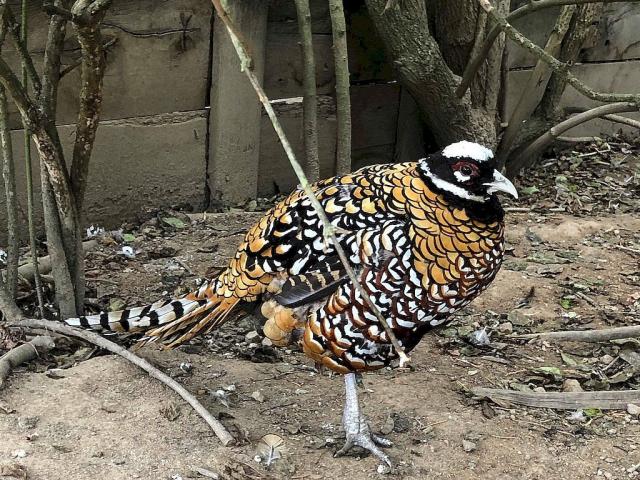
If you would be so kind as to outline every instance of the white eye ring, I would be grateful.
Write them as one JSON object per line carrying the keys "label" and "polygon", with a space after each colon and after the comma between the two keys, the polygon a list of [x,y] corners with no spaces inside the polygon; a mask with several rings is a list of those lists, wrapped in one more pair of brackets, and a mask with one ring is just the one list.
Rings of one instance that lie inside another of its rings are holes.
{"label": "white eye ring", "polygon": [[472,178],[471,177],[470,175],[465,175],[459,171],[454,171],[454,175],[458,181],[463,183],[468,181]]}

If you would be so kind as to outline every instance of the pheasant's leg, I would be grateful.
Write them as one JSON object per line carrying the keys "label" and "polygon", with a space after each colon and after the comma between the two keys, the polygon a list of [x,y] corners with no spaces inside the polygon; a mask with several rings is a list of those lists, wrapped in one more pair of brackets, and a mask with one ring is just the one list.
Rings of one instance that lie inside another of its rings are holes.
{"label": "pheasant's leg", "polygon": [[359,446],[369,451],[385,464],[391,468],[391,463],[388,456],[382,452],[378,446],[387,447],[393,445],[390,441],[371,433],[370,428],[365,418],[360,409],[357,395],[356,384],[356,373],[350,373],[345,375],[345,390],[346,396],[343,417],[343,425],[346,435],[346,440],[344,445],[335,455],[340,456],[346,453],[355,445]]}

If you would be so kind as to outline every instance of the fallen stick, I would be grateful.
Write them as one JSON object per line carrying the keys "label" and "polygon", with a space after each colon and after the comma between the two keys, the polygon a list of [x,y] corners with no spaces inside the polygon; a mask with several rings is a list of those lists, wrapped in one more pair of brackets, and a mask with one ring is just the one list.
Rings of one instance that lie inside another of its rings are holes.
{"label": "fallen stick", "polygon": [[579,331],[567,331],[545,332],[528,334],[510,335],[509,338],[520,339],[531,339],[538,338],[546,340],[563,341],[571,341],[591,343],[602,342],[613,340],[640,337],[640,326],[629,326],[627,327],[621,327],[606,329],[589,330]]}
{"label": "fallen stick", "polygon": [[497,403],[504,402],[532,407],[548,408],[564,410],[573,410],[589,408],[596,408],[604,410],[621,409],[626,409],[628,404],[640,404],[640,391],[635,390],[621,391],[568,392],[525,392],[477,387],[470,390],[476,396],[489,399]]}
{"label": "fallen stick", "polygon": [[40,353],[44,353],[55,347],[54,340],[48,336],[38,336],[30,341],[12,349],[0,358],[0,389],[3,387],[6,380],[15,368],[38,357]]}
{"label": "fallen stick", "polygon": [[206,408],[190,393],[184,387],[152,365],[147,361],[124,348],[89,330],[82,330],[70,327],[57,322],[35,319],[26,319],[19,317],[6,323],[10,327],[39,328],[73,337],[79,338],[118,355],[124,358],[145,371],[152,377],[163,383],[180,395],[209,425],[224,446],[232,444],[235,440],[222,424],[208,412]]}
{"label": "fallen stick", "polygon": [[[35,269],[34,264],[30,262],[23,265],[18,268],[18,272],[19,276],[24,278],[31,282],[35,277]],[[41,275],[45,275],[51,272],[52,267],[51,263],[51,259],[49,255],[38,258],[38,268]],[[85,253],[94,249],[98,246],[98,242],[95,240],[90,240],[83,243],[83,249]]]}

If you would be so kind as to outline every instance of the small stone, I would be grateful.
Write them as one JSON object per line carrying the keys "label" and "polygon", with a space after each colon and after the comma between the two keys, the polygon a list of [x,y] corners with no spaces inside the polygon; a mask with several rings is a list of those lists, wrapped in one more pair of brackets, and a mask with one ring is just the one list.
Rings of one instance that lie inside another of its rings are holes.
{"label": "small stone", "polygon": [[35,428],[39,420],[39,416],[29,416],[27,417],[19,417],[18,420],[18,427],[24,430],[30,430]]}
{"label": "small stone", "polygon": [[497,328],[498,332],[502,333],[503,334],[508,335],[513,333],[513,324],[510,322],[504,322],[500,324],[499,324]]}
{"label": "small stone", "polygon": [[297,389],[296,389],[294,393],[297,395],[302,395],[307,393],[307,390],[299,388]]}
{"label": "small stone", "polygon": [[465,452],[469,453],[475,451],[477,448],[477,444],[474,442],[464,439],[462,443],[463,448]]}
{"label": "small stone", "polygon": [[640,406],[639,406],[635,404],[628,404],[627,407],[627,412],[631,415],[640,415]]}
{"label": "small stone", "polygon": [[260,403],[263,403],[265,400],[265,398],[261,391],[257,390],[252,393],[251,396],[254,400]]}
{"label": "small stone", "polygon": [[574,379],[566,379],[563,384],[563,391],[566,392],[582,392],[583,390],[578,380]]}
{"label": "small stone", "polygon": [[608,365],[614,361],[614,357],[608,354],[605,354],[599,359],[603,364]]}
{"label": "small stone", "polygon": [[27,452],[23,449],[19,449],[11,452],[12,457],[17,458],[24,458],[27,456]]}
{"label": "small stone", "polygon": [[380,431],[381,435],[388,435],[393,432],[395,424],[393,417],[390,414],[386,419],[385,423],[381,426]]}
{"label": "small stone", "polygon": [[525,315],[521,312],[517,310],[514,310],[509,313],[507,318],[509,322],[513,325],[523,327],[533,326],[535,320],[531,317]]}
{"label": "small stone", "polygon": [[541,386],[540,386],[533,388],[533,391],[538,393],[542,393],[546,392],[545,388]]}
{"label": "small stone", "polygon": [[263,337],[261,344],[263,345],[261,346],[269,347],[273,346],[273,341],[272,343],[271,339],[265,337],[264,339]]}
{"label": "small stone", "polygon": [[254,330],[249,332],[245,335],[245,341],[248,343],[256,343],[260,341],[260,336],[258,332]]}
{"label": "small stone", "polygon": [[606,471],[605,472],[604,470],[603,475],[606,479],[612,479],[613,477],[613,476],[610,472]]}

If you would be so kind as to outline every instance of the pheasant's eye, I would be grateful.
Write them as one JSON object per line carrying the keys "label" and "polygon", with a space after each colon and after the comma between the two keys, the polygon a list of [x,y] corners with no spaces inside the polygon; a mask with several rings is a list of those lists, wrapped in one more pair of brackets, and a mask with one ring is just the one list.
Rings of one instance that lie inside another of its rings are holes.
{"label": "pheasant's eye", "polygon": [[478,176],[478,167],[474,164],[467,161],[460,161],[453,164],[452,168],[457,174],[462,175],[469,178]]}

